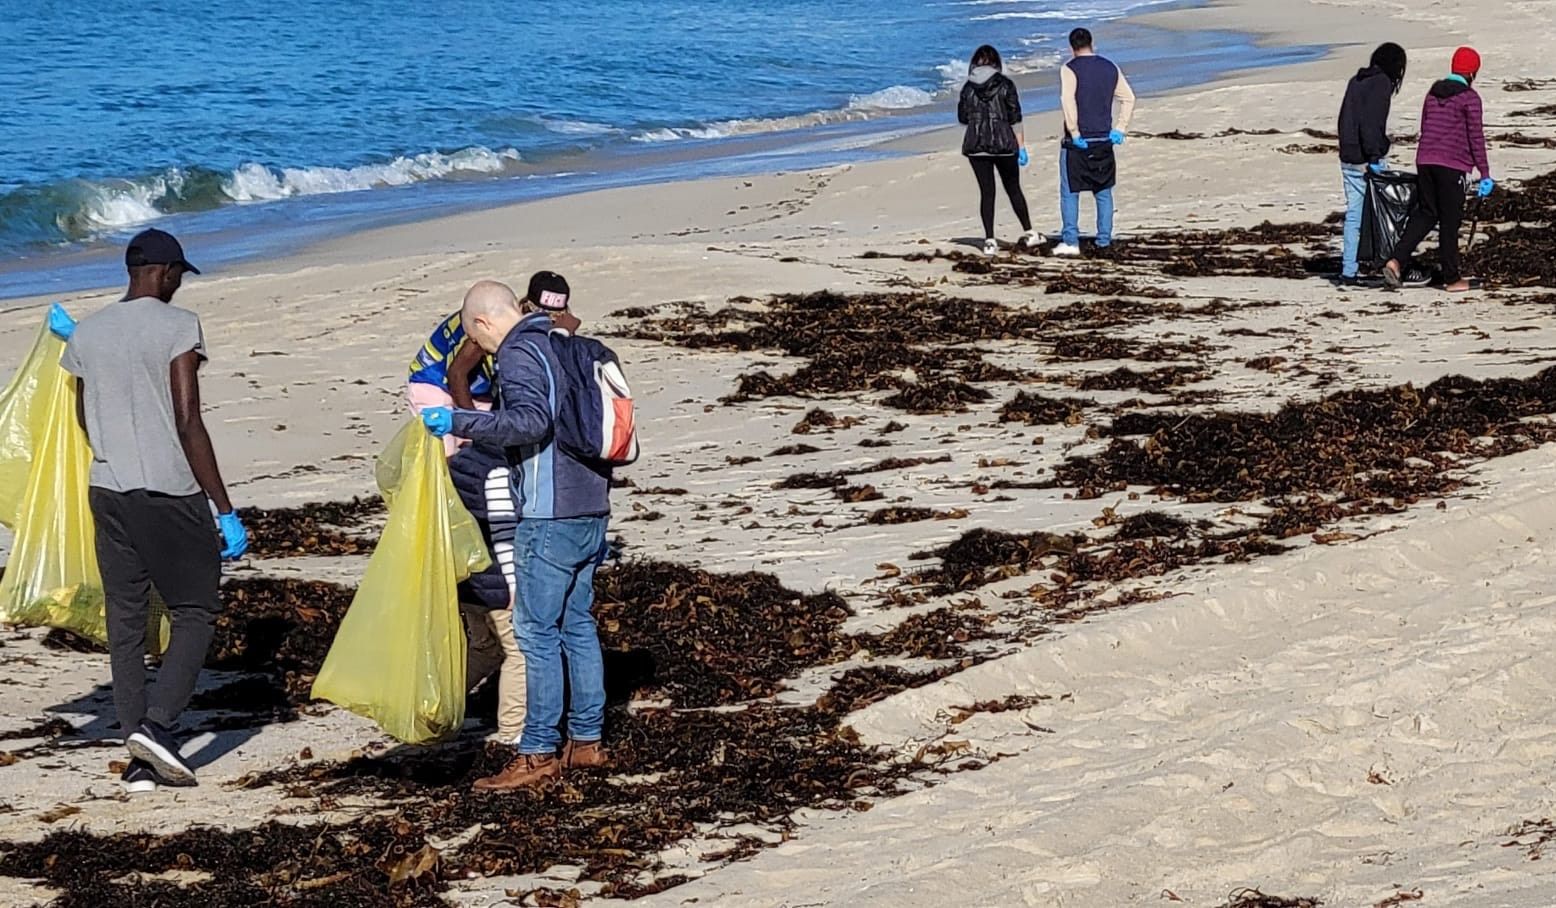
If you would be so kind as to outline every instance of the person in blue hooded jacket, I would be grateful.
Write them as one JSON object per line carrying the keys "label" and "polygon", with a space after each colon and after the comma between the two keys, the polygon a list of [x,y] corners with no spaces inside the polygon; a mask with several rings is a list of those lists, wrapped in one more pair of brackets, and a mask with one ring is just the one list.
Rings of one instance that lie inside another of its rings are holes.
{"label": "person in blue hooded jacket", "polygon": [[[463,300],[462,322],[469,337],[496,359],[499,405],[491,412],[431,407],[423,412],[423,421],[436,436],[452,434],[506,450],[520,518],[514,532],[515,570],[513,597],[518,641],[526,662],[526,713],[516,759],[497,774],[474,783],[479,791],[503,791],[542,785],[560,776],[561,770],[605,766],[608,759],[601,743],[605,706],[604,673],[597,628],[592,613],[594,572],[604,544],[609,514],[610,469],[576,459],[556,443],[556,423],[565,375],[549,341],[554,321],[546,306],[558,296],[545,280],[522,303],[507,285],[486,280],[474,285]],[[561,740],[564,688],[567,695],[567,741]],[[546,271],[559,287],[566,287],[561,278]]]}

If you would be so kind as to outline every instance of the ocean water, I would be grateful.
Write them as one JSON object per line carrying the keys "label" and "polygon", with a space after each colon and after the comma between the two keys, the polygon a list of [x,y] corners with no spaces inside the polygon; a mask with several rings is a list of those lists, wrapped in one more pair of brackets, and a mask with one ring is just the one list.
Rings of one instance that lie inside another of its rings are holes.
{"label": "ocean water", "polygon": [[[1101,24],[1165,0],[595,0],[336,0],[202,0],[32,0],[7,5],[0,26],[0,93],[8,100],[0,122],[0,296],[84,285],[86,274],[67,275],[83,255],[150,223],[210,237],[227,260],[274,250],[265,238],[287,233],[295,243],[397,217],[609,184],[719,172],[735,166],[717,157],[774,155],[773,137],[831,136],[830,160],[861,154],[852,138],[892,124],[939,122],[977,44],[994,43],[1017,72],[1055,67],[1070,27]],[[1202,59],[1175,72],[1176,83],[1249,62],[1254,46],[1231,35],[1193,43]]]}
{"label": "ocean water", "polygon": [[1141,4],[1140,0],[849,0],[591,0],[585,3],[548,0],[347,0],[323,5],[315,0],[151,0],[130,4],[107,0],[33,0],[9,5],[0,28],[0,90],[8,100],[0,125],[0,252],[80,240],[169,214],[302,196],[387,188],[421,182],[513,176],[578,151],[618,143],[649,143],[722,136],[864,118],[884,111],[927,106],[963,73],[970,49],[989,40],[1016,58],[1042,57],[1069,20],[1111,18]]}

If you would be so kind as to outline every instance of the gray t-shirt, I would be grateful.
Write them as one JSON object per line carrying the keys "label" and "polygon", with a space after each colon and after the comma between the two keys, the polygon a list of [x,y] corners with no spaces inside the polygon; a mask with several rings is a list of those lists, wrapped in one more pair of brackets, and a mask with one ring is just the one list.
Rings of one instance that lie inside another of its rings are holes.
{"label": "gray t-shirt", "polygon": [[61,366],[83,380],[86,429],[94,457],[90,473],[90,486],[121,492],[145,490],[171,495],[191,495],[200,491],[178,436],[171,393],[170,367],[172,360],[192,350],[205,357],[202,328],[197,315],[150,297],[115,302],[79,322],[62,356]]}

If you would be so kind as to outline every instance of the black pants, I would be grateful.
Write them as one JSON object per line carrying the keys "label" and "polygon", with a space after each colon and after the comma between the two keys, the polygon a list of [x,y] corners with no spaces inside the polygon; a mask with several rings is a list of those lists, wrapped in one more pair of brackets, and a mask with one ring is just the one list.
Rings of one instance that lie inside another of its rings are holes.
{"label": "black pants", "polygon": [[998,156],[968,156],[979,186],[980,194],[980,212],[986,238],[994,238],[995,187],[995,175],[997,171],[1023,230],[1031,231],[1031,223],[1027,203],[1019,182],[1020,169],[1016,155]]}
{"label": "black pants", "polygon": [[1416,249],[1435,226],[1439,231],[1440,265],[1444,284],[1453,284],[1461,279],[1461,264],[1459,255],[1458,238],[1464,210],[1464,172],[1435,165],[1423,165],[1418,169],[1417,204],[1391,257],[1407,270]]}
{"label": "black pants", "polygon": [[[214,523],[204,496],[168,496],[141,490],[122,493],[94,487],[89,490],[89,502],[95,524],[97,558],[104,586],[114,699],[120,727],[128,736],[145,718],[170,728],[190,699],[214,632],[214,623],[219,611],[220,556]],[[155,680],[148,689],[144,656],[152,587],[167,605],[171,623],[171,638]]]}

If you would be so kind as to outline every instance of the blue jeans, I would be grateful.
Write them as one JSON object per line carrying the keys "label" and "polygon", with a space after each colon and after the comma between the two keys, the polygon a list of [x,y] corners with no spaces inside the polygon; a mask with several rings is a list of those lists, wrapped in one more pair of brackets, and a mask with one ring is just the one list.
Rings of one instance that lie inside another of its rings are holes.
{"label": "blue jeans", "polygon": [[1342,276],[1349,278],[1358,275],[1358,252],[1365,200],[1367,167],[1363,165],[1341,164],[1341,172],[1346,201],[1346,211],[1343,231]]}
{"label": "blue jeans", "polygon": [[[1059,186],[1062,223],[1061,242],[1073,246],[1079,243],[1079,192],[1070,192],[1067,168],[1067,149],[1061,145],[1059,167]],[[1094,192],[1096,202],[1097,216],[1096,238],[1098,247],[1106,248],[1112,243],[1114,212],[1113,188]]]}
{"label": "blue jeans", "polygon": [[514,623],[520,649],[526,659],[527,709],[518,751],[522,754],[554,754],[561,743],[565,671],[568,738],[577,741],[599,741],[602,735],[605,703],[604,670],[596,624],[591,612],[593,601],[593,579],[606,534],[607,517],[584,517],[564,519],[522,519],[515,528],[516,571]]}

